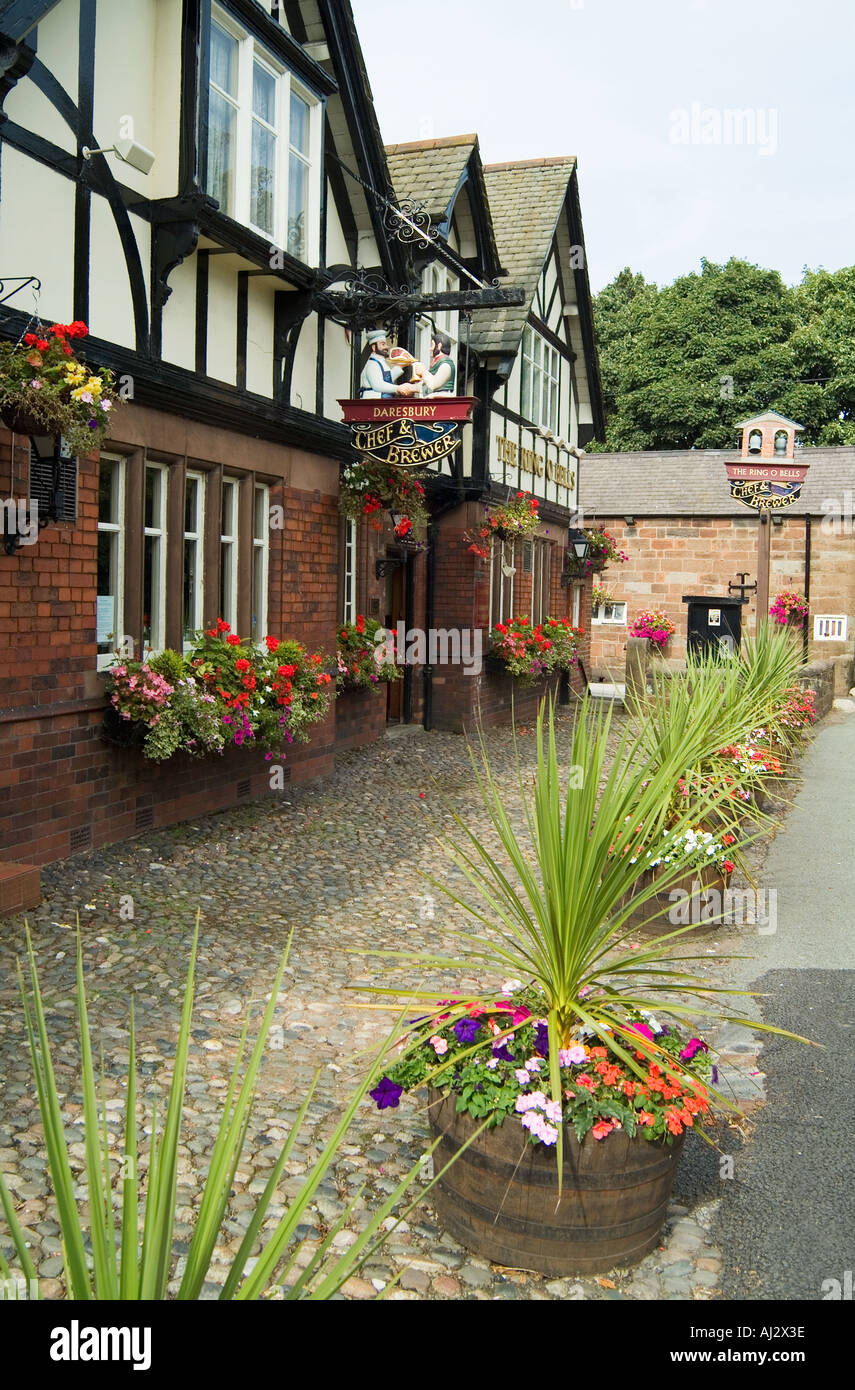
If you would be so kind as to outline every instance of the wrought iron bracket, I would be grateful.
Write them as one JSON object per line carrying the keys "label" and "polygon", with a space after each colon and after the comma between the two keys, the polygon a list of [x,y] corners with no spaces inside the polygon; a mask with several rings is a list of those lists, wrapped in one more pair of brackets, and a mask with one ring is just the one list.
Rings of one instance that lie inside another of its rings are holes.
{"label": "wrought iron bracket", "polygon": [[741,582],[737,584],[730,582],[728,584],[728,593],[739,592],[741,603],[747,603],[746,594],[756,592],[757,590],[757,581],[750,585],[745,583],[748,572],[737,572],[738,577]]}
{"label": "wrought iron bracket", "polygon": [[[7,276],[0,279],[0,304],[5,303],[15,295],[19,293],[29,285],[32,285],[34,294],[38,294],[42,287],[41,281],[35,276]],[[7,283],[15,282],[15,288],[7,290]]]}
{"label": "wrought iron bracket", "polygon": [[380,579],[392,574],[405,565],[407,559],[403,556],[389,556],[377,558],[375,568],[376,578]]}

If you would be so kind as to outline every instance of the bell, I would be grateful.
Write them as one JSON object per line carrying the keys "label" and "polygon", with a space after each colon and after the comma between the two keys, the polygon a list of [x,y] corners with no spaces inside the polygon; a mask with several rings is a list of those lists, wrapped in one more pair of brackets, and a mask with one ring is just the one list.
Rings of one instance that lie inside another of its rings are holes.
{"label": "bell", "polygon": [[776,433],[774,441],[774,453],[776,457],[786,456],[788,444],[788,436],[786,431],[781,430]]}
{"label": "bell", "polygon": [[762,449],[762,431],[753,429],[749,435],[748,446],[748,452],[751,454],[760,454]]}

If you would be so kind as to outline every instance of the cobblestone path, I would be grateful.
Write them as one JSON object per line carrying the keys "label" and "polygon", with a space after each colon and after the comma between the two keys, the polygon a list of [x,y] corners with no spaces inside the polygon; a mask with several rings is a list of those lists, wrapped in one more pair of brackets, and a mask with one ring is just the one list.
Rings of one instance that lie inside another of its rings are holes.
{"label": "cobblestone path", "polygon": [[[118,1140],[127,1052],[129,999],[134,996],[144,1099],[164,1094],[177,1034],[183,982],[197,907],[201,913],[198,983],[179,1180],[178,1252],[185,1250],[236,1044],[248,1012],[258,1015],[291,930],[293,945],[276,1022],[282,1047],[270,1048],[224,1234],[223,1261],[236,1251],[290,1120],[318,1066],[322,1074],[305,1133],[288,1165],[285,1192],[295,1193],[338,1107],[359,1074],[359,1053],[383,1036],[386,1019],[347,987],[377,980],[382,966],[359,951],[441,946],[459,910],[420,877],[420,868],[450,883],[456,873],[432,839],[432,827],[448,828],[453,807],[476,829],[485,826],[465,742],[454,735],[408,732],[345,756],[333,779],[281,793],[281,801],[253,804],[66,861],[43,870],[44,902],[31,918],[73,1159],[82,1168],[83,1152],[74,1007],[75,913],[80,911],[93,1031],[103,1044],[108,1102]],[[438,1228],[428,1199],[392,1235],[380,1256],[346,1287],[344,1297],[370,1298],[403,1269],[393,1299],[701,1299],[715,1296],[722,1261],[709,1236],[720,1186],[716,1151],[690,1135],[662,1245],[633,1271],[615,1271],[607,1278],[549,1279],[494,1267],[466,1252]],[[33,1092],[14,966],[24,944],[23,917],[0,923],[0,1160],[33,1243],[45,1296],[59,1296],[60,1240],[46,1186],[43,1141]],[[399,1110],[381,1113],[366,1101],[338,1163],[308,1216],[303,1235],[318,1240],[356,1188],[367,1183],[360,1205],[380,1202],[424,1149],[428,1127],[417,1105],[405,1098]],[[760,1095],[750,1033],[728,1039],[733,1091],[742,1096]],[[517,812],[519,799],[511,733],[500,729],[489,734],[491,763]],[[524,768],[534,764],[534,734],[529,729],[518,739]],[[721,943],[704,936],[710,971],[721,971]],[[426,983],[466,989],[468,981],[449,977]],[[339,1246],[354,1239],[343,1230]]]}

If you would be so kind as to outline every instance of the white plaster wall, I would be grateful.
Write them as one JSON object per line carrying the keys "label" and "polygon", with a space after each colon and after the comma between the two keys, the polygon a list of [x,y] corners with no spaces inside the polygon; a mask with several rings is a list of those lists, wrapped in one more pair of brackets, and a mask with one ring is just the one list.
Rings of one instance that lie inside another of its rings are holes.
{"label": "white plaster wall", "polygon": [[327,184],[327,236],[326,261],[328,265],[343,264],[350,264],[350,255],[336,207],[331,187]]}
{"label": "white plaster wall", "polygon": [[168,280],[172,293],[164,306],[162,330],[162,353],[164,360],[193,371],[195,367],[195,319],[196,259],[195,255],[182,262],[172,272]]}
{"label": "white plaster wall", "polygon": [[[6,277],[36,275],[42,282],[39,312],[45,322],[69,322],[73,309],[74,184],[4,143],[0,150],[3,197],[0,206],[0,264]],[[32,306],[32,294],[28,288],[11,302],[21,311],[29,311]]]}
{"label": "white plaster wall", "polygon": [[[89,326],[93,334],[108,341],[131,348],[136,344],[130,283],[122,246],[112,213],[105,199],[94,196],[91,205],[90,290]],[[140,254],[145,281],[148,288],[150,262],[150,226],[144,219],[132,216],[131,221]]]}
{"label": "white plaster wall", "polygon": [[270,398],[273,394],[273,341],[274,319],[274,290],[251,277],[248,282],[248,318],[246,380],[247,390]]}
{"label": "white plaster wall", "polygon": [[299,337],[293,371],[290,404],[296,408],[314,413],[316,401],[316,371],[318,320],[317,315],[312,314],[305,320]]}
{"label": "white plaster wall", "polygon": [[345,331],[340,325],[327,322],[325,336],[324,393],[324,412],[327,417],[337,421],[341,421],[341,409],[337,400],[350,397],[351,348],[345,337]]}
{"label": "white plaster wall", "polygon": [[[79,0],[64,0],[38,24],[37,36],[38,58],[54,76],[74,102],[77,98],[79,39]],[[12,119],[68,150],[76,153],[76,138],[64,120],[46,98],[41,96],[26,77],[8,97],[4,108]]]}
{"label": "white plaster wall", "polygon": [[208,320],[207,347],[207,375],[218,380],[235,384],[236,376],[237,278],[232,268],[224,267],[222,262],[231,258],[211,257],[209,264]]}

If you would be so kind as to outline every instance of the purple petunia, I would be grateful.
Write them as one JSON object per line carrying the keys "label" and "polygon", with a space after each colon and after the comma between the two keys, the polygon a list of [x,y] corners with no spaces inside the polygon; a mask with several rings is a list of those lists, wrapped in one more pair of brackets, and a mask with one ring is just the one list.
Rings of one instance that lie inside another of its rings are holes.
{"label": "purple petunia", "polygon": [[549,1048],[549,1040],[548,1025],[542,1022],[535,1023],[535,1050],[544,1057],[548,1056]]}
{"label": "purple petunia", "polygon": [[469,1018],[460,1018],[453,1026],[452,1030],[456,1035],[460,1043],[465,1044],[472,1043],[480,1032],[481,1026],[475,1019]]}
{"label": "purple petunia", "polygon": [[376,1087],[368,1093],[375,1101],[379,1110],[398,1107],[403,1088],[384,1076]]}
{"label": "purple petunia", "polygon": [[492,1053],[494,1058],[510,1062],[514,1062],[514,1056],[505,1043],[493,1045]]}
{"label": "purple petunia", "polygon": [[698,1051],[709,1052],[708,1044],[697,1038],[692,1038],[680,1052],[680,1059],[684,1061],[688,1061],[692,1060]]}

